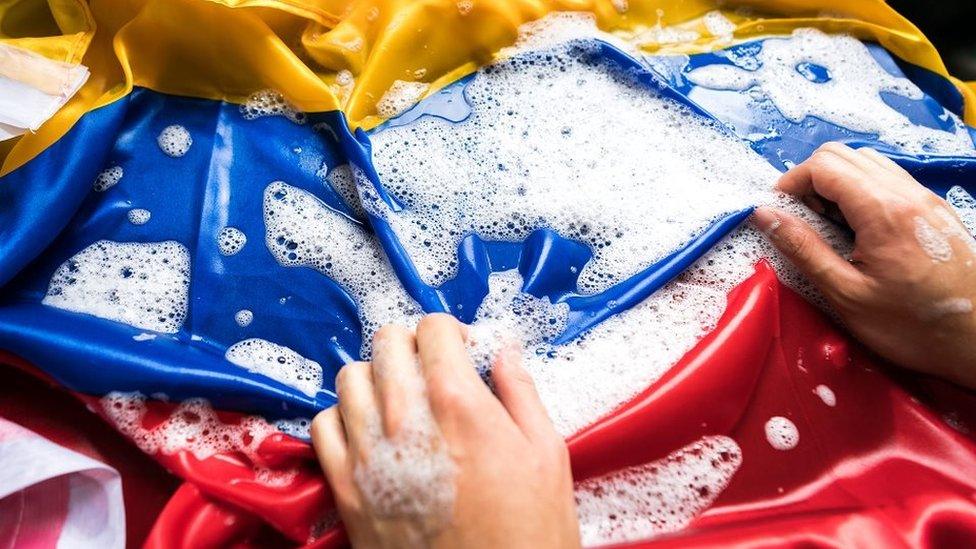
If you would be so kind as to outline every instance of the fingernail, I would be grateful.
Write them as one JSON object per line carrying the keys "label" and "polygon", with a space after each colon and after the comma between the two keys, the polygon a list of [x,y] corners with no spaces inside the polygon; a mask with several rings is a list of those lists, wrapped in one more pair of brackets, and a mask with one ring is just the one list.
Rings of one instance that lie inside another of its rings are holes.
{"label": "fingernail", "polygon": [[757,207],[751,216],[752,223],[763,233],[770,235],[776,231],[781,224],[781,220],[775,211],[766,207]]}

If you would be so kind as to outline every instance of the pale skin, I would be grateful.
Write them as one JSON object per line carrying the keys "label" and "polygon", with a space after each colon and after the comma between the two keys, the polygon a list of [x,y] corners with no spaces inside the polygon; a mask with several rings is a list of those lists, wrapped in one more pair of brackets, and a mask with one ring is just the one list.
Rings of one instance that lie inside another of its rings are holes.
{"label": "pale skin", "polygon": [[[501,352],[492,370],[493,393],[477,374],[466,352],[467,328],[446,314],[425,316],[415,330],[387,325],[375,335],[373,361],[345,365],[337,379],[338,405],[320,413],[312,424],[312,440],[354,547],[497,547],[570,548],[580,546],[568,453],[563,439],[557,434],[515,349]],[[785,212],[767,207],[757,209],[752,221],[820,290],[851,333],[869,348],[896,365],[940,376],[976,388],[976,314],[964,304],[976,304],[976,249],[947,204],[887,158],[870,149],[855,150],[831,142],[779,179],[778,190],[797,196],[819,213],[836,207],[855,234],[855,250],[850,258],[841,257],[806,222]],[[362,495],[353,476],[357,466],[367,461],[377,430],[370,427],[370,417],[382,423],[382,436],[393,438],[418,398],[426,400],[455,465],[456,496],[448,521],[432,529],[428,516],[380,517]],[[952,257],[933,259],[915,237],[919,217],[948,241]]]}

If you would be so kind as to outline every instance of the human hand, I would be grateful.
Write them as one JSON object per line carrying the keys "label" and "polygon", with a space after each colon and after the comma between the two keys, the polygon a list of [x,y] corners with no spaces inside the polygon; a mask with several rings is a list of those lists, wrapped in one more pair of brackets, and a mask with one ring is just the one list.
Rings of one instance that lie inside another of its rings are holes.
{"label": "human hand", "polygon": [[945,201],[924,187],[893,161],[871,149],[854,150],[841,144],[831,142],[819,148],[811,157],[782,176],[777,186],[782,191],[799,197],[821,215],[833,202],[855,234],[855,247],[849,261],[834,251],[805,221],[780,210],[767,207],[757,208],[752,220],[821,292],[855,337],[878,354],[903,367],[940,376],[970,387],[976,387],[976,279],[976,243]]}
{"label": "human hand", "polygon": [[373,361],[350,363],[341,369],[336,381],[339,404],[320,413],[312,422],[312,441],[335,497],[338,509],[354,547],[579,547],[579,536],[567,447],[550,422],[528,373],[522,368],[518,350],[502,351],[491,371],[497,399],[478,375],[465,349],[466,328],[449,315],[435,314],[422,318],[415,331],[393,325],[384,327],[374,336]]}

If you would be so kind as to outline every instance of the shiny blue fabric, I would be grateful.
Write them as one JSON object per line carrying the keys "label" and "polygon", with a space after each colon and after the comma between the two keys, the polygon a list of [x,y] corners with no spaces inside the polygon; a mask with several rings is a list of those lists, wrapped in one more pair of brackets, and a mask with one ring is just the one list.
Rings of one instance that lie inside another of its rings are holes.
{"label": "shiny blue fabric", "polygon": [[[280,180],[310,192],[338,212],[352,218],[352,211],[318,173],[323,163],[331,167],[352,161],[370,178],[369,188],[393,204],[372,166],[367,132],[350,132],[340,112],[311,114],[302,126],[278,116],[245,121],[236,105],[136,89],[126,98],[87,114],[68,134],[36,158],[0,181],[0,347],[29,360],[69,389],[99,396],[113,390],[165,395],[174,399],[205,397],[222,409],[259,413],[271,418],[307,416],[333,403],[334,375],[342,364],[358,356],[361,340],[356,304],[343,287],[311,268],[279,266],[264,243],[263,192],[269,183]],[[730,213],[666,259],[599,295],[577,295],[575,274],[592,258],[591,250],[550,230],[538,230],[521,242],[492,242],[469,234],[459,247],[459,275],[437,288],[423,284],[389,226],[379,219],[356,221],[372,227],[404,286],[426,311],[449,311],[468,322],[486,294],[489,273],[518,267],[529,293],[568,303],[572,311],[568,330],[555,343],[570,339],[601,320],[640,301],[683,270],[744,219],[748,211]],[[146,330],[41,305],[51,275],[60,264],[90,244],[103,239],[124,242],[179,241],[190,250],[192,261],[189,314],[181,332],[145,341],[132,339]],[[812,118],[800,125],[746,108],[740,93],[697,89],[678,75],[697,66],[729,62],[722,54],[703,54],[685,58],[657,58],[649,65],[601,43],[598,49],[584,48],[592,62],[617,70],[635,70],[650,93],[676,98],[744,139],[757,125],[776,126],[780,137],[750,144],[780,170],[803,159],[828,139],[872,145],[894,157],[938,193],[957,183],[976,192],[974,161],[967,158],[908,158],[866,137]],[[267,338],[323,365],[326,390],[313,397],[228,363],[223,356],[230,344],[251,337]],[[919,124],[938,125],[938,101],[957,113],[962,100],[948,81],[916,67],[897,64],[879,46],[871,50],[892,74],[911,76],[930,96],[920,101],[897,100],[896,107]],[[423,116],[437,116],[459,123],[470,114],[464,94],[470,75],[443,89],[373,132],[410,124]],[[172,124],[185,125],[195,140],[186,156],[176,159],[164,155],[155,142],[160,130]],[[240,254],[221,256],[215,236],[224,225],[238,227],[249,239]],[[105,192],[92,192],[92,180],[104,167],[123,166],[123,181]],[[147,225],[132,225],[126,217],[130,208],[146,208],[153,213]],[[242,329],[233,318],[237,309],[252,309],[255,321]],[[678,71],[656,71],[664,63]],[[736,47],[761,47],[761,41]]]}

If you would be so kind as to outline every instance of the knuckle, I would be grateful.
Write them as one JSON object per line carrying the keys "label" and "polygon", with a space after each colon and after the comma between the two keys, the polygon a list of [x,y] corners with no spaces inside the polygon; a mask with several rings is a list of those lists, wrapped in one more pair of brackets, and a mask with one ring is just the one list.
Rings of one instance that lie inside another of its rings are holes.
{"label": "knuckle", "polygon": [[463,390],[453,383],[446,383],[442,381],[438,381],[429,384],[428,391],[429,389],[431,403],[437,408],[444,411],[456,411],[468,408],[471,399]]}
{"label": "knuckle", "polygon": [[446,313],[432,313],[422,317],[417,326],[418,333],[423,332],[429,332],[441,330],[447,327],[453,326],[456,322],[452,316]]}
{"label": "knuckle", "polygon": [[398,324],[386,324],[378,329],[374,334],[373,339],[374,342],[380,340],[393,338],[407,334],[408,332],[407,328]]}

